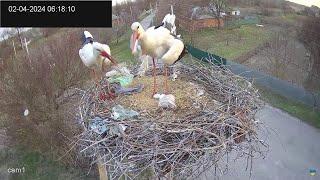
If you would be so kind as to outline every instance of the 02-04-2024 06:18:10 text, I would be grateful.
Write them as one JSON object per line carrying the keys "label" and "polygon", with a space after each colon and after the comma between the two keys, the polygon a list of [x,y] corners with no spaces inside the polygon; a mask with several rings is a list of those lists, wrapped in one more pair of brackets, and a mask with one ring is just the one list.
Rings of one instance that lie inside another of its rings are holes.
{"label": "02-04-2024 06:18:10 text", "polygon": [[59,13],[71,13],[76,12],[76,7],[74,6],[54,6],[50,5],[52,6],[8,6],[8,12],[13,13],[42,13],[46,12]]}

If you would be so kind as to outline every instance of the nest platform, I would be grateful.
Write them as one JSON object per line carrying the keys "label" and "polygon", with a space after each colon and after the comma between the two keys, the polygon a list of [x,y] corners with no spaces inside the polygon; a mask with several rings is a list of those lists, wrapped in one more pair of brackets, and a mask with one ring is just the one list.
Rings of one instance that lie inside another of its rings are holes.
{"label": "nest platform", "polygon": [[[106,165],[110,179],[117,179],[125,177],[129,179],[138,179],[142,172],[151,171],[155,177],[164,177],[170,174],[173,179],[183,179],[194,178],[213,166],[217,166],[219,161],[229,152],[235,151],[251,158],[257,153],[261,152],[264,145],[259,139],[257,132],[259,125],[255,119],[255,114],[263,105],[259,98],[258,91],[245,79],[232,73],[226,68],[206,63],[194,63],[190,64],[178,64],[175,68],[178,73],[178,78],[174,81],[168,81],[169,92],[175,96],[177,108],[170,110],[159,108],[157,99],[151,98],[153,78],[150,76],[133,78],[132,86],[144,83],[144,90],[138,94],[120,96],[110,100],[100,100],[98,95],[101,89],[94,86],[82,91],[82,96],[79,108],[79,119],[84,127],[84,132],[77,137],[77,142],[80,148],[80,152],[92,158],[92,163],[97,163],[97,157],[101,157],[102,162]],[[103,119],[106,125],[127,127],[117,135],[105,133],[100,135],[88,129],[88,123],[98,116]],[[116,105],[121,105],[126,108],[139,112],[139,116],[118,121],[112,119],[112,108]],[[158,89],[161,93],[164,80],[162,76],[158,76]]]}

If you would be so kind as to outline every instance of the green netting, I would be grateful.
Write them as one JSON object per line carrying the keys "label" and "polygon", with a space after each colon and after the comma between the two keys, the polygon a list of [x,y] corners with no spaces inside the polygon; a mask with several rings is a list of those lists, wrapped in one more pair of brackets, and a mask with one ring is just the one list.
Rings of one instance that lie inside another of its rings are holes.
{"label": "green netting", "polygon": [[221,57],[214,54],[211,54],[209,53],[196,48],[190,45],[186,45],[186,47],[189,53],[194,57],[200,60],[205,61],[209,61],[207,60],[214,61],[211,63],[213,63],[220,66],[221,65],[226,65],[226,59]]}

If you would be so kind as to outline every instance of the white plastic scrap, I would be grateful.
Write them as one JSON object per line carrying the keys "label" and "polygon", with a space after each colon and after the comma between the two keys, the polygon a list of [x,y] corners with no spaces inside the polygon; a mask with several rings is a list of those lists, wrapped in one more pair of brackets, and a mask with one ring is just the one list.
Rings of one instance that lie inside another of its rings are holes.
{"label": "white plastic scrap", "polygon": [[112,112],[112,117],[114,120],[118,120],[121,121],[125,119],[137,116],[139,116],[139,113],[135,111],[130,109],[126,109],[120,105],[117,105],[112,108],[113,114]]}
{"label": "white plastic scrap", "polygon": [[24,114],[25,117],[29,115],[29,113],[30,113],[28,109],[25,109],[23,114]]}
{"label": "white plastic scrap", "polygon": [[105,74],[106,77],[110,77],[123,75],[126,76],[131,75],[130,72],[130,70],[126,67],[113,67],[116,68],[110,71]]}
{"label": "white plastic scrap", "polygon": [[154,97],[155,99],[159,99],[159,103],[158,106],[166,109],[172,109],[176,108],[175,99],[175,97],[171,94],[167,95],[163,94],[155,94]]}
{"label": "white plastic scrap", "polygon": [[111,127],[110,128],[110,135],[116,135],[120,136],[123,135],[125,130],[126,130],[127,126],[126,126],[122,124],[117,124],[119,125],[115,125]]}
{"label": "white plastic scrap", "polygon": [[171,77],[172,81],[175,81],[176,80],[178,76],[176,72],[174,72]]}
{"label": "white plastic scrap", "polygon": [[110,70],[112,71],[108,71],[105,75],[106,77],[110,77],[120,75],[120,73],[116,70]]}
{"label": "white plastic scrap", "polygon": [[204,95],[205,91],[202,89],[197,89],[197,95],[198,97]]}
{"label": "white plastic scrap", "polygon": [[149,61],[152,61],[152,58],[150,56],[146,55],[141,55],[139,58],[141,62],[141,66],[140,64],[138,75],[140,76],[144,76],[146,71],[149,69]]}

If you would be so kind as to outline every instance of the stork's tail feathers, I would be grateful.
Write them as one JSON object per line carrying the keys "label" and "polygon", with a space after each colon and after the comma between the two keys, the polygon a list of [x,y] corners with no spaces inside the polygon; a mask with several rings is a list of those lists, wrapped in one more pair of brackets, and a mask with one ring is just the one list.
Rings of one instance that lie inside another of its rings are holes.
{"label": "stork's tail feathers", "polygon": [[183,50],[176,61],[172,64],[174,64],[179,61],[187,54],[188,54],[188,51],[185,45],[183,49]]}

